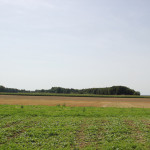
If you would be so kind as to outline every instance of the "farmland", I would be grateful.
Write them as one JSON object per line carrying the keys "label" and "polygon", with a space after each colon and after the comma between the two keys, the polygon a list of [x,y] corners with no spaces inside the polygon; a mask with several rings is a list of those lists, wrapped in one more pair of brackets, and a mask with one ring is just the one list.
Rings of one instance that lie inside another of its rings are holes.
{"label": "farmland", "polygon": [[150,97],[137,97],[128,98],[128,96],[121,98],[120,96],[112,97],[93,97],[60,96],[47,95],[41,96],[27,95],[29,96],[19,95],[0,95],[0,149],[5,150],[7,149],[14,150],[49,149],[53,150],[57,149],[76,150],[84,149],[89,150],[130,150],[134,149],[141,150],[150,150]]}
{"label": "farmland", "polygon": [[74,150],[83,149],[102,149],[111,150],[109,149],[120,150],[143,149],[147,150],[150,149],[150,109],[144,108],[109,108],[87,107],[68,107],[64,105],[62,106],[33,106],[11,105],[0,105],[0,149],[4,150],[9,149],[21,150],[28,149],[26,150],[37,149],[70,149]]}
{"label": "farmland", "polygon": [[1,92],[0,91],[0,95],[12,95],[27,96],[58,96],[63,97],[61,96],[66,97],[96,97],[111,98],[150,98],[150,96],[146,96],[134,95],[107,95],[91,94],[76,94],[72,93],[72,94],[56,93],[32,93],[34,92],[30,93],[19,93],[21,92],[17,93]]}
{"label": "farmland", "polygon": [[82,97],[56,96],[32,96],[14,95],[0,95],[0,104],[4,104],[19,105],[46,105],[50,106],[63,105],[69,106],[92,107],[123,107],[130,108],[128,107],[145,108],[150,108],[150,99],[149,97],[145,98],[137,97],[139,98],[134,97],[130,98],[127,96],[123,98],[122,98],[119,96],[115,98],[116,97]]}

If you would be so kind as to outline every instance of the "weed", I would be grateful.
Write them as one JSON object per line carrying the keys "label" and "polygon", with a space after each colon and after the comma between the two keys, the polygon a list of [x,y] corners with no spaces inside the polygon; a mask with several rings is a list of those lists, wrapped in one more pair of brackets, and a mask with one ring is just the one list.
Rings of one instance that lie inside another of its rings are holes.
{"label": "weed", "polygon": [[66,104],[65,103],[61,106],[66,107]]}
{"label": "weed", "polygon": [[84,108],[83,106],[83,112],[87,111],[86,110],[85,106]]}

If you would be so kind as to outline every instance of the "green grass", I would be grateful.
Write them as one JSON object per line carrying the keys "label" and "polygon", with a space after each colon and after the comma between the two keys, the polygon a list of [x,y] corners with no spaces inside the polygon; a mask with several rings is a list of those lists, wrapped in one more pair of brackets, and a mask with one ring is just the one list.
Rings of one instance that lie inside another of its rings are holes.
{"label": "green grass", "polygon": [[57,96],[72,97],[99,97],[114,98],[150,98],[150,96],[146,96],[132,95],[103,95],[89,94],[65,94],[51,93],[12,93],[0,92],[0,95],[18,95],[22,96],[20,95],[25,96]]}
{"label": "green grass", "polygon": [[0,105],[0,150],[7,150],[11,149],[18,150],[48,150],[64,149],[67,150],[77,150],[81,149],[92,150],[148,150],[150,149],[150,109],[138,108],[105,108],[83,107],[77,107],[55,106],[51,107],[47,106],[31,106],[9,105]]}

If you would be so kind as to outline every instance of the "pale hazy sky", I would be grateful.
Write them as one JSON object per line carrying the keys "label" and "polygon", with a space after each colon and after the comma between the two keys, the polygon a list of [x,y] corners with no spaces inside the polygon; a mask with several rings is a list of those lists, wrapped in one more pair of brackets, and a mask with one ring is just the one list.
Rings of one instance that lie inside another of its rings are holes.
{"label": "pale hazy sky", "polygon": [[150,71],[149,67],[150,63],[150,0],[0,0],[0,84],[8,87],[31,90],[38,89],[49,89],[53,86],[59,86],[67,88],[79,88],[106,87],[116,85],[121,85],[130,87],[141,92],[141,94],[150,94]]}

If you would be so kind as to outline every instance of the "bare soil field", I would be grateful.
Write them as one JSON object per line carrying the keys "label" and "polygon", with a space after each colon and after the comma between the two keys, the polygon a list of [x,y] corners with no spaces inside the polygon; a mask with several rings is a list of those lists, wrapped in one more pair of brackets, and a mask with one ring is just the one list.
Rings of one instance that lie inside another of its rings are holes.
{"label": "bare soil field", "polygon": [[150,108],[150,98],[106,98],[88,97],[69,97],[51,96],[20,96],[4,95],[0,95],[0,104],[19,105],[46,105],[50,106],[63,105],[69,106],[88,107],[122,107],[127,108],[131,107],[142,108]]}

